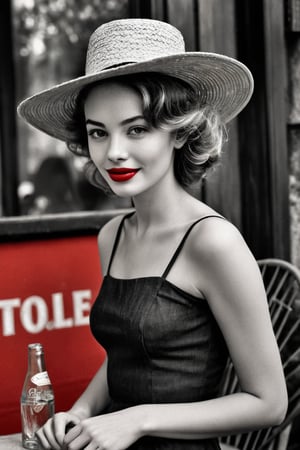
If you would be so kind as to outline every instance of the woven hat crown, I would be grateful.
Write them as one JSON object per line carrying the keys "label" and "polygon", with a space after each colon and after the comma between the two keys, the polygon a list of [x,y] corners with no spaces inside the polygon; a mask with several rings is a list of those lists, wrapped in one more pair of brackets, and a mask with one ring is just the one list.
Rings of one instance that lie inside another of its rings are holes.
{"label": "woven hat crown", "polygon": [[93,74],[108,69],[131,63],[143,62],[155,58],[168,56],[185,52],[185,46],[182,34],[170,24],[154,20],[140,19],[133,19],[129,20],[118,20],[104,24],[97,28],[91,36],[89,42],[86,61],[86,74]]}

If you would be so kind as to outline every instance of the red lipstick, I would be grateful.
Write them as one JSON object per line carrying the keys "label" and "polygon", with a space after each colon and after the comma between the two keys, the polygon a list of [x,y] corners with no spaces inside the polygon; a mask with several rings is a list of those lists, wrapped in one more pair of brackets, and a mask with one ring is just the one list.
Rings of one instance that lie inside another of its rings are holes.
{"label": "red lipstick", "polygon": [[112,168],[107,170],[108,173],[111,179],[116,182],[124,182],[129,180],[134,177],[139,170],[140,169],[121,167],[123,168]]}

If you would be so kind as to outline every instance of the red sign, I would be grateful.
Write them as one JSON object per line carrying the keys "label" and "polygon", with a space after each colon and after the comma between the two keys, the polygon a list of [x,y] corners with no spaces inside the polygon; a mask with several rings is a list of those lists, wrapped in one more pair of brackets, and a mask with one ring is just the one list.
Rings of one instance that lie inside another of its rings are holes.
{"label": "red sign", "polygon": [[89,310],[98,293],[102,278],[96,236],[85,236],[0,244],[0,344],[1,352],[0,391],[0,435],[21,431],[20,412],[20,396],[27,367],[27,344],[35,342],[43,343],[47,369],[53,385],[55,394],[56,411],[64,410],[70,407],[88,383],[103,361],[104,351],[92,337],[89,327]]}

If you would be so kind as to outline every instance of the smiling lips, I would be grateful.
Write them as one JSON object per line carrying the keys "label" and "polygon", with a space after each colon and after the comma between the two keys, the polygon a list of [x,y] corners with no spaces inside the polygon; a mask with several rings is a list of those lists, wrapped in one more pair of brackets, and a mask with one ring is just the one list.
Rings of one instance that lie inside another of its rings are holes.
{"label": "smiling lips", "polygon": [[116,182],[124,182],[129,180],[135,176],[139,170],[140,169],[128,168],[112,168],[107,170],[108,173],[111,179]]}

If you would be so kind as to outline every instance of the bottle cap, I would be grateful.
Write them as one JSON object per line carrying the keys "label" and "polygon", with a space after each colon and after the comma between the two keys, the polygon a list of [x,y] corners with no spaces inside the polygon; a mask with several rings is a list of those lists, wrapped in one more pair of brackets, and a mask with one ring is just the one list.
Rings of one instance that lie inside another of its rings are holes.
{"label": "bottle cap", "polygon": [[30,350],[34,350],[38,353],[43,353],[43,347],[41,343],[32,343],[28,345],[28,349]]}

